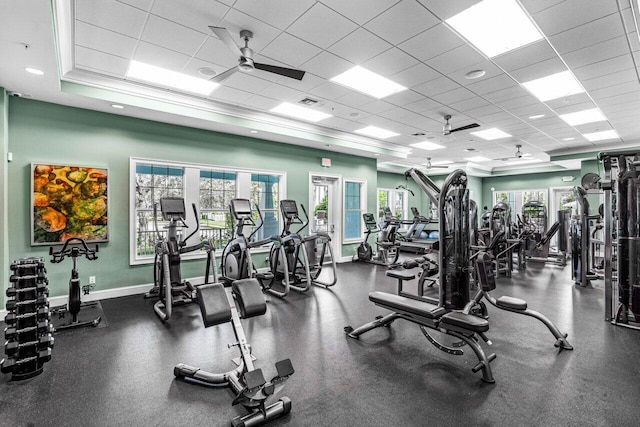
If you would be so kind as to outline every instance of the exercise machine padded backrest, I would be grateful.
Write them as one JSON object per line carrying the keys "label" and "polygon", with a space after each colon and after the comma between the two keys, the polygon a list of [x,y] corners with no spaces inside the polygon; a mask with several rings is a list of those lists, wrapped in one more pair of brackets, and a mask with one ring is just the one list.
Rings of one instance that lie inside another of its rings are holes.
{"label": "exercise machine padded backrest", "polygon": [[290,219],[299,218],[299,213],[296,201],[294,200],[280,200],[280,206],[281,210],[285,219]]}
{"label": "exercise machine padded backrest", "polygon": [[266,302],[259,283],[256,278],[246,278],[248,279],[235,280],[232,284],[232,290],[235,297],[238,309],[242,318],[248,318],[265,314],[267,309]]}
{"label": "exercise machine padded backrest", "polygon": [[160,204],[162,215],[164,220],[185,220],[186,216],[186,211],[184,199],[180,197],[166,197],[160,199]]}
{"label": "exercise machine padded backrest", "polygon": [[247,199],[232,199],[230,204],[232,213],[237,221],[238,219],[249,217],[250,219],[252,213],[250,201]]}
{"label": "exercise machine padded backrest", "polygon": [[224,286],[219,283],[200,285],[197,292],[197,301],[200,308],[205,328],[228,322],[232,317],[231,310]]}
{"label": "exercise machine padded backrest", "polygon": [[488,254],[484,252],[480,252],[476,259],[475,263],[478,281],[479,281],[483,291],[489,292],[496,288],[496,284],[493,265],[491,258]]}

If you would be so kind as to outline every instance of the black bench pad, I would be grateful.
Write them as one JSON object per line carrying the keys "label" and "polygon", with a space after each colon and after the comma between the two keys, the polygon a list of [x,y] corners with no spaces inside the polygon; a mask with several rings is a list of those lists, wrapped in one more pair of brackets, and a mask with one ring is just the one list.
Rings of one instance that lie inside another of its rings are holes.
{"label": "black bench pad", "polygon": [[230,321],[232,316],[229,302],[223,285],[218,283],[213,283],[200,286],[197,292],[197,301],[200,308],[205,328]]}
{"label": "black bench pad", "polygon": [[415,279],[415,274],[412,273],[408,271],[398,270],[388,270],[386,273],[387,276],[390,277],[403,280],[411,280]]}
{"label": "black bench pad", "polygon": [[525,311],[527,308],[527,304],[524,300],[508,296],[502,296],[497,299],[497,306],[499,307],[508,308],[516,310]]}
{"label": "black bench pad", "polygon": [[480,318],[476,316],[459,312],[450,312],[440,317],[440,326],[445,329],[447,329],[446,325],[450,325],[465,329],[474,332],[485,332],[489,330],[489,322],[485,319]]}
{"label": "black bench pad", "polygon": [[430,319],[436,319],[443,315],[446,311],[445,309],[434,304],[416,300],[389,293],[376,291],[369,294],[369,300],[376,304],[395,311],[400,311]]}
{"label": "black bench pad", "polygon": [[236,299],[237,307],[242,318],[248,318],[265,314],[267,309],[266,302],[259,283],[256,279],[250,278],[237,280],[232,283],[232,290]]}

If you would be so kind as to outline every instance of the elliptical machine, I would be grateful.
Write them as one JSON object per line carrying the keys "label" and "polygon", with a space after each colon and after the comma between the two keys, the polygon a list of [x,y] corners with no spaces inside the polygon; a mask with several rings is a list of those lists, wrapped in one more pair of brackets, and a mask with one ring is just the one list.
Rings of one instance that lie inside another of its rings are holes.
{"label": "elliptical machine", "polygon": [[160,199],[160,206],[163,219],[168,222],[166,239],[160,234],[157,221],[157,205],[154,205],[154,224],[158,239],[155,248],[154,275],[154,287],[145,294],[145,298],[153,298],[157,296],[158,300],[154,305],[154,311],[163,322],[168,321],[171,317],[174,306],[182,305],[195,302],[196,288],[199,284],[192,283],[182,278],[180,265],[181,261],[181,255],[187,253],[205,249],[207,256],[204,284],[210,283],[209,277],[213,269],[213,281],[217,282],[217,271],[213,267],[214,249],[213,242],[210,238],[193,245],[187,247],[187,241],[198,232],[200,226],[196,206],[192,204],[196,225],[195,230],[185,238],[181,240],[178,232],[178,228],[189,228],[185,221],[186,213],[184,199],[180,197],[168,197]]}
{"label": "elliptical machine", "polygon": [[69,287],[68,303],[64,306],[54,307],[51,310],[52,315],[58,315],[58,319],[64,319],[66,313],[71,313],[71,321],[67,323],[62,323],[54,326],[55,330],[57,331],[88,326],[97,326],[101,321],[101,315],[91,320],[78,321],[78,314],[82,308],[94,308],[100,305],[100,301],[88,302],[81,302],[81,290],[84,295],[88,295],[92,285],[81,285],[79,275],[77,264],[77,259],[82,256],[91,261],[98,259],[96,253],[100,250],[97,244],[94,249],[90,249],[82,238],[71,238],[66,240],[62,248],[58,251],[54,251],[51,246],[48,253],[52,256],[51,263],[60,263],[67,257],[71,257],[73,262]]}
{"label": "elliptical machine", "polygon": [[[236,223],[234,234],[234,238],[229,241],[225,246],[222,253],[221,262],[222,279],[227,285],[236,280],[256,277],[260,282],[272,280],[274,276],[270,273],[257,273],[252,260],[250,250],[257,247],[262,246],[270,242],[279,240],[279,236],[270,236],[269,238],[253,242],[251,240],[262,227],[264,223],[263,217],[260,210],[256,205],[256,210],[261,221],[257,227],[252,217],[253,212],[249,199],[232,199],[229,206],[231,216],[235,219]],[[244,227],[255,227],[253,231],[247,237],[244,232]]]}
{"label": "elliptical machine", "polygon": [[[305,216],[305,222],[300,218],[296,200],[280,200],[280,210],[284,221],[282,232],[279,239],[275,239],[270,251],[269,258],[270,269],[274,279],[270,281],[262,280],[263,290],[280,297],[285,297],[291,289],[301,292],[305,292],[313,285],[328,287],[335,285],[337,281],[335,259],[330,245],[331,239],[327,233],[319,233],[301,236],[301,231],[309,225],[309,217],[303,204],[301,207]],[[327,281],[320,281],[319,277],[322,271],[327,252],[332,264],[331,271],[331,279]],[[280,280],[284,288],[283,292],[272,288],[276,278]],[[291,231],[291,225],[301,225],[295,233]]]}
{"label": "elliptical machine", "polygon": [[[395,240],[396,232],[394,224],[390,224],[386,229],[379,229],[373,214],[369,213],[363,213],[363,220],[366,228],[365,237],[358,247],[352,261],[361,261],[390,267],[395,266],[399,256],[399,245]],[[373,232],[378,234],[376,242],[377,250],[375,253],[368,241],[369,237]]]}

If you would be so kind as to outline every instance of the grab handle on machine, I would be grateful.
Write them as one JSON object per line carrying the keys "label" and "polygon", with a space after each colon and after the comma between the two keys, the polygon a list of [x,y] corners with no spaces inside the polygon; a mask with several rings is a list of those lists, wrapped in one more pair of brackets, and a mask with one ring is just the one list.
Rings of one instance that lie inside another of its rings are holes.
{"label": "grab handle on machine", "polygon": [[[196,226],[195,230],[191,233],[183,240],[179,243],[182,247],[186,246],[186,242],[195,234],[197,233],[200,227],[200,223],[198,217],[197,209],[195,203],[192,203],[193,213],[194,211],[194,217],[196,221]],[[185,227],[188,228],[188,227],[184,221],[184,220],[182,221]]]}

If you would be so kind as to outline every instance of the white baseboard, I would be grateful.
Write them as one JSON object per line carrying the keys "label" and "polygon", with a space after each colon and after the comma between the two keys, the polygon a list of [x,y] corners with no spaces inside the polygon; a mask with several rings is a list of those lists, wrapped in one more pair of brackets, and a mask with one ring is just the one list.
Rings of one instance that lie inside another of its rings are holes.
{"label": "white baseboard", "polygon": [[353,258],[353,256],[342,256],[336,260],[337,263],[352,262]]}

